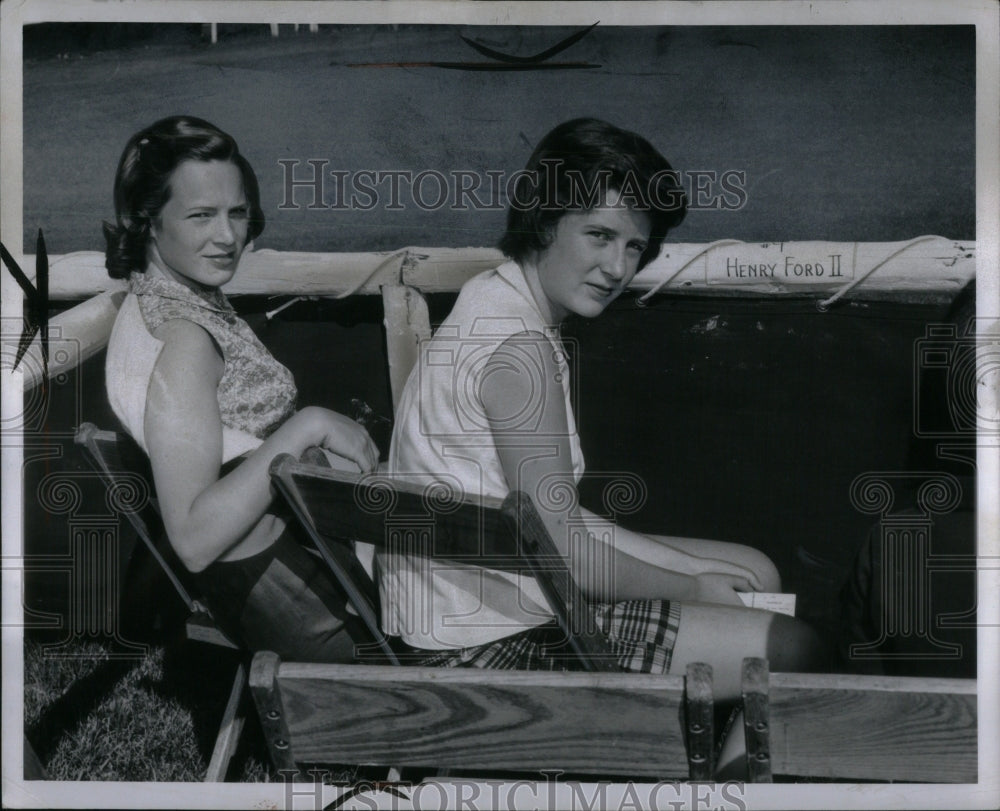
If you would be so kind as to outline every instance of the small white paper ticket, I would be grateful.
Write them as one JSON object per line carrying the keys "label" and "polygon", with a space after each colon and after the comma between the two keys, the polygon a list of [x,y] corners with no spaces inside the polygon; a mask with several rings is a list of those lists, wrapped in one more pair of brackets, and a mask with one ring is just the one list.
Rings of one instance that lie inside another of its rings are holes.
{"label": "small white paper ticket", "polygon": [[738,593],[744,604],[749,607],[795,616],[796,595],[791,593],[743,592]]}

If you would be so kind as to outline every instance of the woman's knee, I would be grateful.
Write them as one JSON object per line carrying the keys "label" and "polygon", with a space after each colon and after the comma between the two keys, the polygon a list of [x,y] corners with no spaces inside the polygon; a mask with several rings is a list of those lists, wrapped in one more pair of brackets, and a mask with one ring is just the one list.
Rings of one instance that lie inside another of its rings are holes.
{"label": "woman's knee", "polygon": [[781,576],[773,561],[764,553],[752,547],[745,547],[746,553],[746,565],[756,574],[760,582],[762,592],[781,593]]}
{"label": "woman's knee", "polygon": [[822,672],[830,669],[834,661],[834,651],[807,622],[777,613],[773,617],[768,630],[766,648],[767,656],[772,670],[780,672]]}

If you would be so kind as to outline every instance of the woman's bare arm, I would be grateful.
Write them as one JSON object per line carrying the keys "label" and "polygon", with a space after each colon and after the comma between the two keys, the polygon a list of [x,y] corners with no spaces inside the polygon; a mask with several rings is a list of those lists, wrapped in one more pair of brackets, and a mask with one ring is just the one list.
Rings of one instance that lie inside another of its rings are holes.
{"label": "woman's bare arm", "polygon": [[267,510],[273,497],[268,472],[270,461],[280,453],[290,453],[297,457],[310,445],[320,445],[355,462],[365,473],[375,468],[379,454],[366,431],[347,417],[321,408],[306,408],[292,416],[234,471],[219,479],[222,456],[222,424],[217,401],[217,388],[224,368],[222,359],[211,337],[203,328],[181,319],[164,323],[153,334],[165,343],[149,383],[144,428],[156,488],[168,537],[181,560],[191,571],[199,571],[233,548],[251,530]]}
{"label": "woman's bare arm", "polygon": [[[591,598],[607,601],[662,598],[741,604],[735,592],[760,587],[747,578],[753,576],[743,568],[727,562],[703,559],[670,545],[602,520],[565,499],[553,498],[554,487],[575,488],[569,440],[569,432],[564,397],[550,343],[543,335],[533,333],[515,336],[493,354],[483,374],[480,393],[509,486],[531,496],[559,551],[566,556],[577,582]],[[511,418],[519,413],[536,415],[530,421]],[[610,561],[603,536],[612,535]],[[587,562],[604,560],[606,565],[599,567]]]}

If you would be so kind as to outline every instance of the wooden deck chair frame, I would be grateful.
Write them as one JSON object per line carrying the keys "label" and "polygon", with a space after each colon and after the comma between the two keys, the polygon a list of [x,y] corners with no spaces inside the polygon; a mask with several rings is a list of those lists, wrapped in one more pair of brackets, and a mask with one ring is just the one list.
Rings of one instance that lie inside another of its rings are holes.
{"label": "wooden deck chair frame", "polygon": [[743,661],[742,694],[748,772],[751,782],[772,782],[774,775],[809,778],[942,783],[977,783],[978,769],[977,700],[975,679],[866,676],[845,674],[801,674],[769,673],[767,659],[749,658]]}
{"label": "wooden deck chair frame", "polygon": [[[156,537],[163,524],[154,500],[135,509],[126,503],[120,510],[163,571],[190,612],[185,628],[186,636],[190,639],[235,650],[242,649],[218,628],[208,609],[193,596],[185,586],[182,576],[163,555],[157,546]],[[100,429],[86,421],[76,431],[74,441],[82,449],[85,460],[101,477],[108,488],[131,487],[123,477],[147,474],[128,462],[125,456],[130,453],[138,454],[137,458],[145,458],[143,453],[128,435]],[[248,681],[246,664],[242,661],[237,668],[206,772],[205,782],[218,782],[223,780],[242,733],[244,721],[241,705]]]}
{"label": "wooden deck chair frame", "polygon": [[272,462],[270,470],[273,482],[349,596],[369,631],[379,642],[379,651],[390,663],[398,664],[402,656],[381,632],[372,594],[378,591],[361,567],[343,565],[345,549],[353,556],[353,542],[367,542],[383,552],[398,552],[512,572],[528,572],[536,578],[567,641],[567,655],[577,658],[586,671],[619,672],[620,667],[583,596],[550,537],[529,496],[516,490],[502,500],[488,497],[452,499],[438,490],[402,483],[383,476],[362,476],[296,461],[291,455],[281,454]]}
{"label": "wooden deck chair frame", "polygon": [[[359,595],[356,609],[379,644],[377,653],[392,665],[406,664],[406,654],[394,648],[379,628],[377,607],[369,595],[378,592],[367,573],[357,565],[343,565],[345,551],[353,558],[353,542],[367,542],[380,549],[510,571],[528,571],[537,579],[566,640],[566,655],[578,659],[584,673],[534,673],[503,671],[451,671],[435,668],[281,663],[273,652],[256,654],[250,684],[276,767],[298,774],[298,764],[315,762],[446,768],[538,768],[540,762],[583,771],[711,779],[713,767],[713,705],[710,667],[701,663],[690,666],[686,677],[624,674],[528,495],[515,491],[502,501],[492,498],[450,498],[448,494],[377,476],[366,477],[305,463],[283,454],[271,462],[271,478],[349,596]],[[414,725],[438,724],[431,707],[473,706],[500,724],[491,734],[460,717],[452,730],[418,748],[402,723],[412,700],[422,708],[414,711]],[[540,721],[526,724],[507,717],[530,695]],[[608,762],[607,741],[632,752]]]}

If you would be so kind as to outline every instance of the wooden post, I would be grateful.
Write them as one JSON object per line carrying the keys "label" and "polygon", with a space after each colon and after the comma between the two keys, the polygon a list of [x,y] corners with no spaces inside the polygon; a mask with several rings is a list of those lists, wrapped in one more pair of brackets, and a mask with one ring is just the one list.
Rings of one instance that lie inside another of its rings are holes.
{"label": "wooden post", "polygon": [[431,338],[431,330],[427,303],[419,291],[411,287],[385,285],[382,289],[387,350],[393,409],[397,408],[402,392],[410,373],[417,361],[420,341]]}
{"label": "wooden post", "polygon": [[[107,291],[53,317],[50,321],[50,334],[48,374],[49,379],[72,370],[85,360],[98,352],[107,345],[118,310],[124,298],[124,291]],[[23,369],[23,387],[26,392],[40,383],[44,374],[40,338],[36,337],[24,355],[18,368]]]}
{"label": "wooden post", "polygon": [[689,663],[686,670],[685,691],[685,714],[686,742],[688,753],[689,775],[691,780],[709,781],[713,779],[714,771],[714,710],[711,666],[704,663]]}
{"label": "wooden post", "polygon": [[747,764],[749,783],[772,783],[771,767],[768,700],[769,680],[768,659],[747,657],[743,660],[742,671],[742,695]]}
{"label": "wooden post", "polygon": [[293,772],[293,781],[300,777],[292,752],[289,732],[277,684],[278,672],[281,662],[277,654],[269,651],[260,651],[252,659],[249,683],[258,712],[273,763],[280,773]]}
{"label": "wooden post", "polygon": [[205,782],[220,782],[224,780],[232,758],[240,739],[244,725],[244,718],[240,710],[243,695],[247,680],[245,665],[241,662],[237,667],[229,698],[225,708],[223,717],[205,778]]}

